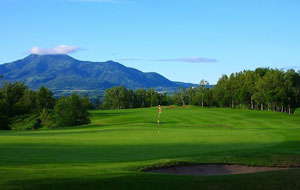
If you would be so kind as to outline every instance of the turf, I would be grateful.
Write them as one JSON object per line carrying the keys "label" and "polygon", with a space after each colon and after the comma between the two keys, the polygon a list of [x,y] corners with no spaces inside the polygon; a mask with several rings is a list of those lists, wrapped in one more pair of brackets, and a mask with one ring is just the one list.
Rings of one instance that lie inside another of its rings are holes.
{"label": "turf", "polygon": [[[0,131],[0,189],[145,189],[300,189],[300,117],[279,113],[260,111],[192,107],[177,107],[171,106],[163,108],[158,136],[157,108],[102,111],[91,111],[92,117],[92,123],[86,126],[49,130],[27,131]],[[294,169],[250,174],[222,176],[184,176],[144,173],[141,169],[153,166],[173,164],[178,162],[203,163],[230,163],[261,166],[287,166],[294,167]]]}

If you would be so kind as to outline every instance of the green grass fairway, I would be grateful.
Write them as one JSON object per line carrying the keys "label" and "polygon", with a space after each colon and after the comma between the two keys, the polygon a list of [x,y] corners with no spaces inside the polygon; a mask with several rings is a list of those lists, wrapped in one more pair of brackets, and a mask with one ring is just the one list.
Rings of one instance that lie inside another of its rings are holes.
{"label": "green grass fairway", "polygon": [[264,111],[258,111],[188,107],[164,107],[162,113],[160,129],[160,135],[158,135],[157,108],[103,111],[92,111],[92,123],[87,126],[50,130],[28,131],[0,131],[0,190],[15,189],[273,189],[300,189],[300,169],[295,169],[238,175],[216,176],[182,176],[146,173],[140,172],[141,168],[153,165],[161,165],[179,161],[201,163],[231,163],[264,166],[300,166],[300,117]]}

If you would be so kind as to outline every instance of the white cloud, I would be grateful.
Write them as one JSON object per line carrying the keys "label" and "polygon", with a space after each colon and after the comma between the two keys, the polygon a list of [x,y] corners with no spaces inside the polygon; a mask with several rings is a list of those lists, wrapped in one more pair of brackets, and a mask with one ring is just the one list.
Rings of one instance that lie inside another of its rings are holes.
{"label": "white cloud", "polygon": [[45,48],[43,48],[35,46],[30,49],[30,52],[33,54],[43,55],[50,54],[68,54],[75,53],[77,51],[83,49],[77,46],[60,45],[55,47],[49,49]]}

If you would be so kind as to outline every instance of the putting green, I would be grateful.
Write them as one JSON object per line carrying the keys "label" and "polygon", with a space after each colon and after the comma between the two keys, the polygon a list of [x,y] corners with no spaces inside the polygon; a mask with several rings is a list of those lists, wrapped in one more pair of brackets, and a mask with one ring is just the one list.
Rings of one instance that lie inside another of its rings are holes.
{"label": "putting green", "polygon": [[[231,188],[258,189],[279,188],[291,189],[300,186],[299,181],[300,173],[299,169],[227,176],[211,176],[207,177],[195,176],[174,176],[170,175],[145,173],[138,171],[142,168],[153,165],[162,165],[178,161],[202,163],[229,163],[264,166],[300,166],[300,117],[279,113],[256,111],[191,107],[163,107],[160,126],[157,122],[158,108],[123,110],[99,111],[91,111],[92,117],[92,123],[87,126],[50,130],[28,131],[0,131],[0,189],[63,189],[73,187],[80,189],[111,189],[128,188],[132,189],[175,188],[186,189],[203,187],[205,189]],[[251,184],[247,183],[252,180]]]}

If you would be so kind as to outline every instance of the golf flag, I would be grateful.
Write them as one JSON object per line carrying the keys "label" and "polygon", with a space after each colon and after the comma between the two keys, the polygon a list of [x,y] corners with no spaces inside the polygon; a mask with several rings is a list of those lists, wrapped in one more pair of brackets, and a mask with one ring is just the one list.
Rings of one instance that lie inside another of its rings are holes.
{"label": "golf flag", "polygon": [[160,121],[160,115],[162,111],[161,106],[159,104],[158,114],[159,112],[158,117],[158,121],[157,121],[159,125]]}
{"label": "golf flag", "polygon": [[160,126],[160,117],[162,110],[160,104],[159,106],[158,113],[159,111],[158,118],[158,122],[157,120],[158,124],[158,136],[160,134],[159,130]]}

